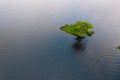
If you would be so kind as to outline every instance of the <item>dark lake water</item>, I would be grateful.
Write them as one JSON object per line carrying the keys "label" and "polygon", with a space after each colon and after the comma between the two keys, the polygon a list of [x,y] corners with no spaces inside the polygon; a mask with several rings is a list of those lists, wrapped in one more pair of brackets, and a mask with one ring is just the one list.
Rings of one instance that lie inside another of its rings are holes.
{"label": "dark lake water", "polygon": [[[120,51],[114,47],[120,44],[120,0],[0,0],[0,80],[120,80]],[[93,24],[95,30],[95,34],[93,36],[84,38],[81,42],[75,39],[76,37],[68,34],[62,31],[58,28],[65,24],[74,22],[78,20],[84,20],[88,21]]]}

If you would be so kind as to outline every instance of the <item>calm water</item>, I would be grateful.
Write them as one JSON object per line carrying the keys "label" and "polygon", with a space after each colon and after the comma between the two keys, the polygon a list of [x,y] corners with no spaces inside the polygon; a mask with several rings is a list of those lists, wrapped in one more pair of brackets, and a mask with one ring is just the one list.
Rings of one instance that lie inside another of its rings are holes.
{"label": "calm water", "polygon": [[[120,80],[120,51],[114,48],[120,43],[120,0],[0,0],[0,80]],[[85,20],[90,22],[94,25],[95,33],[92,37],[86,37],[81,41],[76,40],[75,37],[59,30],[59,27],[67,23],[72,23],[77,20]]]}

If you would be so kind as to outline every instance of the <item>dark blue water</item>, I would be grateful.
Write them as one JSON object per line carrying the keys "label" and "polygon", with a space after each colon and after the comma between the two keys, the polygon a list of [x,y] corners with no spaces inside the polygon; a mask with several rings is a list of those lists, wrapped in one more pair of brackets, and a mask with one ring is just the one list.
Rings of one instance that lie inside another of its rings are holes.
{"label": "dark blue water", "polygon": [[[120,5],[120,0],[0,0],[0,80],[120,80],[120,51],[114,47],[120,44]],[[95,34],[93,36],[84,38],[82,41],[76,39],[76,37],[68,34],[62,31],[58,28],[65,24],[74,22],[78,20],[84,20],[88,21],[93,24],[95,30]]]}

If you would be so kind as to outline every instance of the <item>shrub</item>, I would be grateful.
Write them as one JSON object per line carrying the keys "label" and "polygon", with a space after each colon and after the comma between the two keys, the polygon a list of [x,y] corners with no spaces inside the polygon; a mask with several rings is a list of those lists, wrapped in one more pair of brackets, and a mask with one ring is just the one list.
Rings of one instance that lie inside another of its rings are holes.
{"label": "shrub", "polygon": [[94,34],[93,26],[88,22],[80,20],[81,21],[77,21],[73,24],[67,24],[59,28],[61,29],[61,30],[73,35],[77,36],[78,37],[84,37],[88,35],[88,36],[92,36],[90,35]]}

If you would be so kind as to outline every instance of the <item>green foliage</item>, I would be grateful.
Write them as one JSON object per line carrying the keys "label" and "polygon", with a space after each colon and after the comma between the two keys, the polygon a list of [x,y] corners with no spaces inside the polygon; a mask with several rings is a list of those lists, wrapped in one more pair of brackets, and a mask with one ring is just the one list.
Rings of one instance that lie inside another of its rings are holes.
{"label": "green foliage", "polygon": [[116,46],[118,47],[116,48],[120,50],[120,46]]}
{"label": "green foliage", "polygon": [[85,37],[87,35],[92,36],[90,35],[94,34],[93,26],[88,22],[80,20],[81,21],[77,21],[73,24],[67,24],[59,28],[61,29],[61,30],[73,35],[77,36],[78,37]]}
{"label": "green foliage", "polygon": [[117,47],[120,49],[120,46]]}

